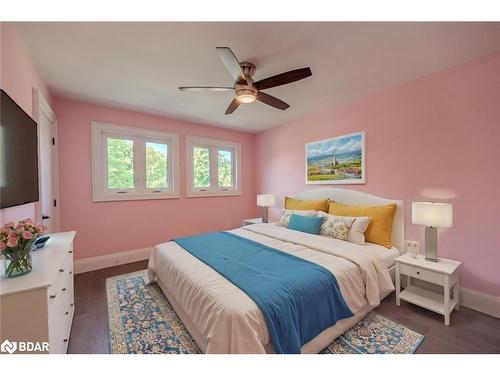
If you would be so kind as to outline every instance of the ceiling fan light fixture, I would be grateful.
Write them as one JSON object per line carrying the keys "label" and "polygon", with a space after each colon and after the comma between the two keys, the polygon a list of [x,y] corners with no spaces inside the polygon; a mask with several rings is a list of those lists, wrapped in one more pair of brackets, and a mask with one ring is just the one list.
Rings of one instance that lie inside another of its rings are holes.
{"label": "ceiling fan light fixture", "polygon": [[254,102],[256,99],[256,92],[252,90],[248,89],[241,89],[237,91],[236,92],[236,99],[241,103],[247,104],[250,103]]}

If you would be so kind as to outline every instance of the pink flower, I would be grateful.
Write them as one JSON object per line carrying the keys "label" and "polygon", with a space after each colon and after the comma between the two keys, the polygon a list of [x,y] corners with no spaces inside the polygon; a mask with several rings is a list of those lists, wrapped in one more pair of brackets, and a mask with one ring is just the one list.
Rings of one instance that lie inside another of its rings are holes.
{"label": "pink flower", "polygon": [[3,241],[1,242],[0,243],[0,252],[6,249],[6,245]]}
{"label": "pink flower", "polygon": [[18,238],[15,236],[11,236],[8,238],[7,245],[9,247],[16,247],[18,244]]}
{"label": "pink flower", "polygon": [[33,238],[33,233],[32,235],[31,231],[24,231],[23,234],[23,238],[28,240]]}
{"label": "pink flower", "polygon": [[15,224],[12,222],[7,222],[4,226],[5,228],[9,228],[14,227]]}

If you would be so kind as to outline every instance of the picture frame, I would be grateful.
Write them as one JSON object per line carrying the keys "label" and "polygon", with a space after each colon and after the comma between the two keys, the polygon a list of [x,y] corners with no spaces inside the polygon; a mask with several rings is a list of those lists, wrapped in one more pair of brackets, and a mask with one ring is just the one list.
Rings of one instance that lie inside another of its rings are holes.
{"label": "picture frame", "polygon": [[352,133],[335,137],[307,143],[305,145],[305,184],[366,184],[366,131],[359,131],[361,132]]}

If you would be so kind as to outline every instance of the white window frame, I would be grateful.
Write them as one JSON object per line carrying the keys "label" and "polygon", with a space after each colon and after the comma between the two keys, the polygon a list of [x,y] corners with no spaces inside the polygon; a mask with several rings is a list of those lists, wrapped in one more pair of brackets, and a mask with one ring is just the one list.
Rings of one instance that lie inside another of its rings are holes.
{"label": "white window frame", "polygon": [[[216,139],[190,136],[186,136],[186,185],[187,197],[220,196],[227,196],[242,195],[241,161],[241,144],[234,142]],[[193,150],[197,146],[206,147],[210,149],[210,187],[194,187]],[[218,150],[228,150],[233,152],[232,174],[233,180],[233,187],[218,187]]]}
{"label": "white window frame", "polygon": [[[92,121],[91,125],[92,131],[92,171],[93,201],[117,201],[155,199],[168,199],[180,197],[179,178],[179,138],[177,134],[153,130]],[[134,140],[134,189],[108,189],[107,184],[107,139],[111,136]],[[168,188],[147,188],[146,173],[145,142],[156,142],[168,144],[167,152],[168,168]]]}

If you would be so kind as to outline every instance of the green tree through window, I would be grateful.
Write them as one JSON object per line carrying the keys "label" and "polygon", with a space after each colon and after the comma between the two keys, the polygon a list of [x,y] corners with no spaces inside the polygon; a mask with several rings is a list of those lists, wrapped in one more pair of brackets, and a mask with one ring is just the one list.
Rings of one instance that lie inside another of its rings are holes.
{"label": "green tree through window", "polygon": [[193,148],[193,183],[195,187],[210,187],[210,162],[209,149],[205,147],[198,146]]}
{"label": "green tree through window", "polygon": [[232,152],[227,150],[218,150],[218,187],[232,187],[233,184],[232,179]]}
{"label": "green tree through window", "polygon": [[167,144],[146,142],[146,166],[147,184],[147,188],[168,188],[168,183],[167,177],[168,173],[168,148]]}
{"label": "green tree through window", "polygon": [[108,189],[126,189],[134,187],[134,174],[133,165],[134,161],[133,154],[133,141],[125,139],[115,138],[107,138],[108,184]]}

